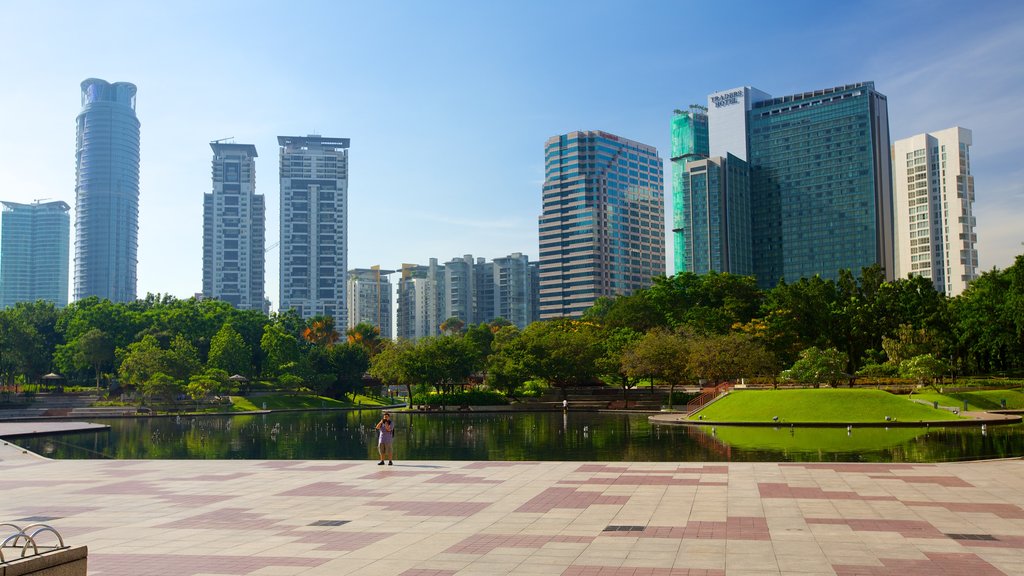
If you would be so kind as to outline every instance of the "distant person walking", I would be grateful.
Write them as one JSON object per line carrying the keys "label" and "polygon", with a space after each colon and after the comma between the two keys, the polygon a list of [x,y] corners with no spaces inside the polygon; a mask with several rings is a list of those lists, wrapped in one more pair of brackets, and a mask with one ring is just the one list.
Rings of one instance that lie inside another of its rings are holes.
{"label": "distant person walking", "polygon": [[380,421],[376,424],[375,429],[379,431],[378,451],[381,459],[377,465],[384,465],[386,457],[388,466],[393,464],[393,452],[394,424],[391,419],[390,412],[384,412]]}

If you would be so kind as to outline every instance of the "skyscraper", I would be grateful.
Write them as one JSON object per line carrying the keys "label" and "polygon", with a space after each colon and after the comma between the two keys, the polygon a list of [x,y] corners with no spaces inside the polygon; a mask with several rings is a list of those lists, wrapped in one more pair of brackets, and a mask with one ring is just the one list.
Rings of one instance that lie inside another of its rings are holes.
{"label": "skyscraper", "polygon": [[398,287],[398,306],[396,324],[397,338],[415,341],[425,337],[439,335],[439,325],[447,318],[445,306],[444,285],[444,269],[438,265],[436,258],[431,258],[428,265],[402,264]]}
{"label": "skyscraper", "polygon": [[304,137],[279,136],[281,206],[280,217],[280,310],[295,309],[303,319],[322,314],[333,317],[337,326],[347,326],[346,287],[347,259],[347,205],[349,139],[311,135]]}
{"label": "skyscraper", "polygon": [[[772,287],[782,278],[789,281],[817,275],[834,280],[841,268],[859,272],[862,267],[880,264],[889,280],[893,278],[893,234],[890,147],[886,96],[876,92],[871,81],[758,101],[748,112],[751,183],[751,204],[754,272],[761,287]],[[716,140],[714,124],[710,125],[712,148]]]}
{"label": "skyscraper", "polygon": [[0,309],[11,306],[18,302],[42,300],[52,302],[60,308],[68,304],[68,283],[70,228],[69,205],[61,201],[43,202],[37,201],[31,204],[2,202],[3,212],[0,218]]}
{"label": "skyscraper", "polygon": [[577,131],[547,139],[545,146],[545,180],[543,188],[543,210],[539,220],[540,266],[540,319],[579,316],[600,297],[627,294],[652,284],[652,277],[665,275],[664,198],[662,161],[653,147],[600,131]]}
{"label": "skyscraper", "polygon": [[378,328],[380,337],[385,340],[393,338],[392,319],[392,285],[388,277],[396,271],[390,270],[381,270],[379,266],[374,266],[369,269],[354,269],[348,271],[348,329],[362,323],[368,323]]}
{"label": "skyscraper", "polygon": [[682,268],[678,270],[703,274],[714,271],[745,275],[753,274],[751,251],[751,223],[749,170],[746,162],[729,153],[726,158],[715,157],[687,162],[683,170],[680,195],[684,209],[676,229],[676,234],[684,248],[682,252]]}
{"label": "skyscraper", "polygon": [[81,83],[82,110],[77,119],[76,176],[76,224],[74,298],[78,300],[93,295],[116,302],[133,301],[136,297],[137,267],[140,140],[140,124],[135,113],[137,86],[124,82],[111,83],[91,77]]}
{"label": "skyscraper", "polygon": [[264,310],[265,240],[265,197],[255,193],[255,161],[257,153],[254,145],[212,142],[212,192],[204,195],[203,262],[203,297],[224,300],[241,309]]}
{"label": "skyscraper", "polygon": [[529,261],[528,257],[520,253],[514,253],[507,256],[494,259],[492,265],[493,270],[490,275],[494,286],[488,291],[493,299],[491,318],[483,321],[488,321],[502,317],[521,329],[538,319],[536,304],[533,298],[537,281],[537,266]]}
{"label": "skyscraper", "polygon": [[771,98],[770,94],[753,87],[743,86],[714,93],[708,96],[708,103],[709,155],[725,157],[730,153],[744,161],[749,161],[749,112],[755,104]]}
{"label": "skyscraper", "polygon": [[671,123],[671,156],[673,215],[674,272],[678,273],[690,270],[687,266],[687,238],[685,226],[688,212],[688,199],[683,190],[684,182],[687,178],[686,167],[688,162],[709,157],[709,140],[707,109],[693,104],[688,111],[675,110]]}
{"label": "skyscraper", "polygon": [[960,294],[978,275],[976,220],[973,213],[974,183],[970,168],[970,147],[972,143],[972,132],[966,128],[954,127],[936,132],[920,134],[896,141],[892,147],[892,155],[896,233],[896,276],[918,275],[930,279],[937,290],[951,297]]}

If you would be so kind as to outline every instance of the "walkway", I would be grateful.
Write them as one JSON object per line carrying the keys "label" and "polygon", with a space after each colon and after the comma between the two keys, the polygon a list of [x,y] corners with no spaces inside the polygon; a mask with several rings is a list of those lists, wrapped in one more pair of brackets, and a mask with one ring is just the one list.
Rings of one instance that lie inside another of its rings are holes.
{"label": "walkway", "polygon": [[877,464],[400,462],[391,467],[358,461],[50,461],[0,460],[0,522],[34,519],[54,524],[72,545],[88,544],[91,576],[324,575],[360,574],[417,576],[532,574],[576,576],[814,574],[863,575],[971,575],[1024,574],[1024,460],[932,465]]}

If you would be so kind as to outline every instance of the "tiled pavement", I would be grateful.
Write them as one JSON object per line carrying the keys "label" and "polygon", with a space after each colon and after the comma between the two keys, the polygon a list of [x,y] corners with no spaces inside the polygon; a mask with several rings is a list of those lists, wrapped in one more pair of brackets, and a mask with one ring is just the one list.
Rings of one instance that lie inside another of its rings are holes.
{"label": "tiled pavement", "polygon": [[1024,574],[1024,460],[931,465],[734,463],[401,462],[383,469],[372,462],[242,461],[48,461],[36,459],[0,460],[0,522],[46,517],[71,543],[88,545],[91,576],[325,575],[356,574],[420,576],[530,574],[585,576],[810,574],[928,576]]}

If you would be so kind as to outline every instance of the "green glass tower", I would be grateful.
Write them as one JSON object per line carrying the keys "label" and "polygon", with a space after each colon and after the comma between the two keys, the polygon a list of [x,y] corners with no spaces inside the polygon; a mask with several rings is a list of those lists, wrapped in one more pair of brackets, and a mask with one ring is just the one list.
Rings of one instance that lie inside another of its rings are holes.
{"label": "green glass tower", "polygon": [[714,271],[745,275],[753,274],[751,255],[751,225],[749,171],[747,163],[732,154],[728,154],[725,158],[717,156],[688,162],[683,173],[681,197],[687,209],[684,214],[675,216],[684,218],[680,223],[677,219],[675,238],[686,246],[681,259],[677,253],[677,268],[682,264],[684,271],[702,274]]}
{"label": "green glass tower", "polygon": [[709,154],[709,135],[707,109],[698,105],[691,105],[688,111],[675,110],[671,123],[671,165],[672,177],[674,272],[678,273],[692,270],[687,266],[688,258],[686,223],[689,219],[687,197],[684,191],[684,183],[687,179],[686,164],[692,161],[707,158]]}

